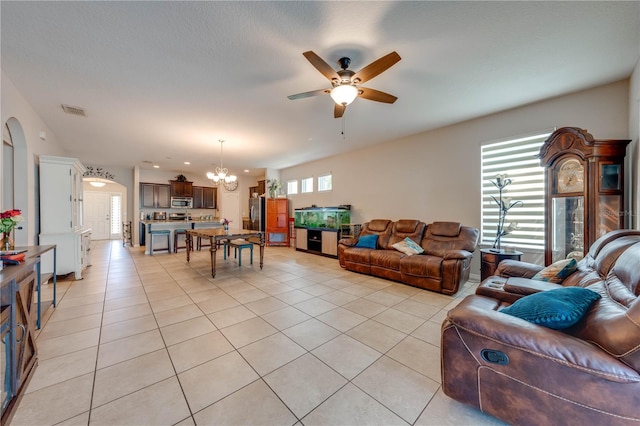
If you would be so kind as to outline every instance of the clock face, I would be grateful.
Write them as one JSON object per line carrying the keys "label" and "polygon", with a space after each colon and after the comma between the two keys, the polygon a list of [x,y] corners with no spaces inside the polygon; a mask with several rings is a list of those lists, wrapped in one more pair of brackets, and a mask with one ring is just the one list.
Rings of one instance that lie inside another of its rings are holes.
{"label": "clock face", "polygon": [[224,185],[225,189],[229,191],[233,191],[237,189],[238,185],[238,181],[237,180],[230,182],[226,183],[225,181]]}
{"label": "clock face", "polygon": [[557,172],[557,193],[563,193],[584,192],[584,168],[580,161],[576,159],[568,159],[561,163]]}

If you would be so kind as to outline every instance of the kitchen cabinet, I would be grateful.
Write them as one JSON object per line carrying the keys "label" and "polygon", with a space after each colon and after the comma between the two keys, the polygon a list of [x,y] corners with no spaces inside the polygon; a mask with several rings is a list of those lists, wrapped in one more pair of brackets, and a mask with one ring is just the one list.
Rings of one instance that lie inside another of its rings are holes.
{"label": "kitchen cabinet", "polygon": [[215,209],[217,205],[216,203],[217,197],[217,188],[207,187],[203,187],[193,186],[193,209]]}
{"label": "kitchen cabinet", "polygon": [[36,316],[32,311],[36,305],[34,301],[34,296],[37,285],[37,271],[39,258],[35,256],[18,265],[7,266],[0,273],[0,322],[2,338],[2,353],[1,362],[3,379],[0,384],[2,387],[1,424],[8,424],[37,364],[37,349],[35,341],[35,324]]}
{"label": "kitchen cabinet", "polygon": [[285,198],[270,198],[266,200],[266,246],[272,246],[276,245],[289,246],[289,228],[288,224],[289,200]]}
{"label": "kitchen cabinet", "polygon": [[266,182],[265,180],[261,180],[259,181],[258,181],[256,186],[249,187],[249,196],[251,197],[253,193],[257,193],[259,196],[265,194],[266,190]]}
{"label": "kitchen cabinet", "polygon": [[547,265],[562,259],[582,259],[596,239],[610,231],[625,228],[628,216],[624,198],[625,192],[624,160],[627,146],[631,140],[596,140],[585,130],[573,127],[563,127],[551,134],[541,147],[539,156],[541,164],[546,169],[545,214],[545,261]]}
{"label": "kitchen cabinet", "polygon": [[140,208],[171,208],[171,186],[166,184],[142,183],[140,185]]}
{"label": "kitchen cabinet", "polygon": [[[82,177],[86,169],[77,159],[71,158],[48,156],[40,156],[39,174],[40,180],[40,220],[41,232],[39,236],[39,245],[54,244],[58,246],[58,252],[56,258],[56,269],[58,274],[63,275],[74,272],[76,280],[82,279],[82,271],[89,263],[87,256],[89,255],[91,229],[83,226],[83,194]],[[53,260],[48,260],[43,263],[43,268],[48,271],[53,270],[53,266],[48,264]]]}
{"label": "kitchen cabinet", "polygon": [[170,180],[170,196],[177,197],[193,197],[193,183],[188,181]]}

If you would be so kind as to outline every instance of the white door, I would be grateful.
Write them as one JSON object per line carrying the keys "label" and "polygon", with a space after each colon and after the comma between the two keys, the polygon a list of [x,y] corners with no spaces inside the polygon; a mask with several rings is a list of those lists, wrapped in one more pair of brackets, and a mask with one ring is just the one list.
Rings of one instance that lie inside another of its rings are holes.
{"label": "white door", "polygon": [[232,221],[230,228],[238,229],[242,229],[242,220],[240,216],[239,193],[237,192],[233,192],[223,191],[221,196],[220,217],[222,218],[226,218]]}
{"label": "white door", "polygon": [[109,192],[100,192],[84,191],[84,224],[92,229],[92,240],[101,240],[110,239],[110,228],[111,220],[110,216],[111,196]]}

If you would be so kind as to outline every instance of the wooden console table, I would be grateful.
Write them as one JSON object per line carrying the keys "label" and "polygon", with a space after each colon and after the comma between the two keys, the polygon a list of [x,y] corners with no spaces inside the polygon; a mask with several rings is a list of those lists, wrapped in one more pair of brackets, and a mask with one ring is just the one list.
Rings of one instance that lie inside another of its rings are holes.
{"label": "wooden console table", "polygon": [[222,228],[202,228],[200,229],[192,229],[186,231],[186,247],[187,262],[190,262],[190,253],[192,246],[194,248],[193,239],[199,237],[204,238],[208,238],[210,242],[211,266],[212,277],[215,278],[216,270],[216,257],[218,242],[227,240],[256,238],[260,241],[255,243],[260,245],[260,269],[263,269],[263,264],[265,241],[265,236],[264,232],[251,230],[239,229],[230,229],[226,231]]}

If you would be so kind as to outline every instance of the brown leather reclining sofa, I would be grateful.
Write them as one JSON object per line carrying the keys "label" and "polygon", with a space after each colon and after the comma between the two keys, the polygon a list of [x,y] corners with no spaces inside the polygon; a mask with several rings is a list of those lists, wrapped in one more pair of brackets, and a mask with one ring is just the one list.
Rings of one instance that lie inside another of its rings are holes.
{"label": "brown leather reclining sofa", "polygon": [[[340,265],[348,270],[380,277],[447,294],[453,294],[468,280],[472,255],[477,245],[479,232],[476,228],[464,226],[456,222],[435,222],[429,225],[417,220],[399,220],[395,222],[385,219],[377,219],[363,224],[359,237],[373,234],[378,235],[376,249],[356,247],[357,239],[352,238],[340,239],[338,247],[338,256]],[[423,247],[424,253],[408,256],[393,248],[393,244],[400,242],[408,237]]]}
{"label": "brown leather reclining sofa", "polygon": [[[640,425],[640,230],[620,230],[608,233],[593,243],[587,256],[578,263],[578,269],[560,284],[552,284],[530,279],[543,267],[511,260],[503,260],[496,271],[497,276],[487,278],[478,288],[475,295],[469,296],[448,313],[448,318],[443,322],[441,343],[443,390],[448,396],[512,424],[549,425]],[[578,323],[564,330],[554,330],[499,312],[501,308],[531,293],[562,287],[575,286],[591,289],[601,295]]]}

